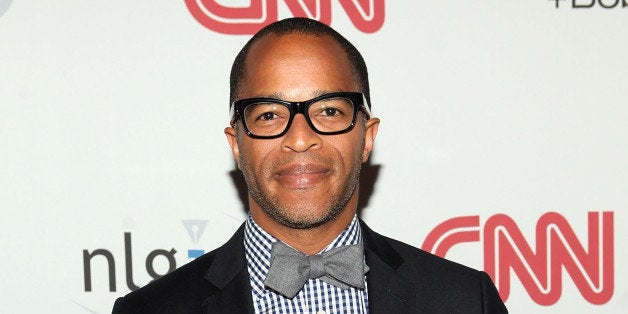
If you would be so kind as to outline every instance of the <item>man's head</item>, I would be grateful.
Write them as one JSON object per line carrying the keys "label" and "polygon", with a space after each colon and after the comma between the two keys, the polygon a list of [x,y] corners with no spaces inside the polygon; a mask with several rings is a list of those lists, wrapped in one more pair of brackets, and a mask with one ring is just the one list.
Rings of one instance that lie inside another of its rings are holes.
{"label": "man's head", "polygon": [[278,36],[289,34],[297,34],[314,36],[319,37],[328,36],[341,46],[349,61],[353,72],[353,75],[360,87],[360,91],[365,95],[369,105],[371,104],[367,67],[362,56],[355,46],[335,30],[328,26],[318,21],[305,18],[289,18],[274,23],[267,26],[255,34],[245,45],[236,57],[232,66],[230,77],[230,104],[237,99],[246,70],[246,60],[251,46],[261,38],[271,34]]}
{"label": "man's head", "polygon": [[[262,139],[247,135],[243,130],[242,118],[235,121],[234,126],[226,128],[225,132],[239,167],[243,173],[249,189],[249,200],[251,211],[257,222],[263,225],[273,224],[295,229],[313,228],[332,222],[346,226],[356,211],[358,182],[361,164],[367,160],[372,148],[379,121],[360,111],[356,113],[355,126],[342,134],[326,135],[315,132],[308,123],[304,114],[295,114],[287,132],[279,137]],[[364,92],[368,90],[365,65],[356,67],[355,56],[347,53],[347,42],[343,37],[344,44],[338,41],[339,34],[319,22],[303,19],[289,19],[272,24],[253,37],[237,57],[232,70],[232,99],[237,100],[253,98],[274,98],[282,101],[303,102],[329,93],[340,92]],[[270,109],[259,116],[249,117],[267,123],[274,119],[289,119],[280,112]],[[325,118],[339,113],[323,111]],[[358,59],[363,60],[353,47]]]}

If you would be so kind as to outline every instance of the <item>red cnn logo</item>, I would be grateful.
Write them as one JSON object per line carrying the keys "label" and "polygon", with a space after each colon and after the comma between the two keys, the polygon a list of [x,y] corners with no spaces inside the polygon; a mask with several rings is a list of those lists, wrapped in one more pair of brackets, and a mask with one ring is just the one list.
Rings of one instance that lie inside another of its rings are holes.
{"label": "red cnn logo", "polygon": [[[568,273],[584,298],[592,304],[604,304],[612,298],[614,287],[614,219],[613,212],[588,212],[588,243],[586,248],[581,244],[567,220],[560,213],[548,212],[540,217],[536,226],[536,251],[531,248],[513,219],[505,214],[492,215],[485,223],[483,228],[484,262],[484,269],[493,279],[503,300],[508,299],[510,292],[510,269],[515,273],[534,302],[543,305],[552,305],[560,299],[562,288],[562,267]],[[459,243],[480,241],[480,216],[465,216],[450,219],[442,223],[432,230],[423,243],[422,249],[443,257],[451,247]]]}
{"label": "red cnn logo", "polygon": [[[186,5],[194,18],[204,26],[211,30],[225,34],[253,34],[265,26],[278,20],[277,0],[250,0],[249,7],[230,7],[219,4],[217,0],[185,0]],[[365,33],[372,33],[377,31],[382,27],[384,20],[384,0],[338,0],[340,4],[356,28]],[[330,25],[332,17],[331,0],[284,0],[286,5],[295,17],[307,17]]]}

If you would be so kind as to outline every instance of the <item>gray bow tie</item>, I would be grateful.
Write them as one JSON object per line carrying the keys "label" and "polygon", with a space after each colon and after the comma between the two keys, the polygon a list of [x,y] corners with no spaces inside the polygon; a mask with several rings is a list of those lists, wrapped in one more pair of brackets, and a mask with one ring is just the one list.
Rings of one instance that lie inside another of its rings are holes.
{"label": "gray bow tie", "polygon": [[335,248],[320,254],[308,256],[279,241],[272,244],[270,269],[264,282],[265,286],[274,290],[289,298],[293,298],[303,287],[307,280],[317,278],[342,289],[347,289],[351,286],[364,289],[364,276],[369,269],[364,261],[363,248],[360,244]]}

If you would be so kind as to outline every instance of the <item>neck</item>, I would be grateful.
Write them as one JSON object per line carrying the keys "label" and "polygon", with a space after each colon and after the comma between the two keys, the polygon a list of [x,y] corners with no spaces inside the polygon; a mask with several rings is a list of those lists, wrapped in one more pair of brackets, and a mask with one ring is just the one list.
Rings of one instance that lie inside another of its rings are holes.
{"label": "neck", "polygon": [[351,222],[357,210],[357,193],[355,193],[340,214],[324,224],[317,227],[305,229],[297,229],[286,226],[274,220],[264,211],[258,206],[251,206],[251,214],[256,223],[268,233],[297,250],[307,255],[312,255],[320,252],[336,238]]}

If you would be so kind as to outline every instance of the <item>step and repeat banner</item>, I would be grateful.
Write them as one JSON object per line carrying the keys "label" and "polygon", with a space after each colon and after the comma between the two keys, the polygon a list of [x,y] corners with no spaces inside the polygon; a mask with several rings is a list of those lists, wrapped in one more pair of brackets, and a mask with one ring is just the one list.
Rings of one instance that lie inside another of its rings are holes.
{"label": "step and repeat banner", "polygon": [[164,1],[62,0],[56,1],[0,0],[0,218],[1,249],[0,299],[3,313],[109,313],[115,299],[186,263],[225,242],[246,218],[244,182],[236,167],[222,129],[228,125],[228,75],[233,58],[252,33],[268,23],[291,16],[307,16],[330,24],[352,41],[365,56],[370,71],[373,113],[382,120],[375,150],[362,178],[361,217],[379,232],[490,274],[512,313],[625,313],[628,303],[627,241],[628,237],[628,93],[628,3],[624,0],[431,1],[339,0],[195,0]]}

